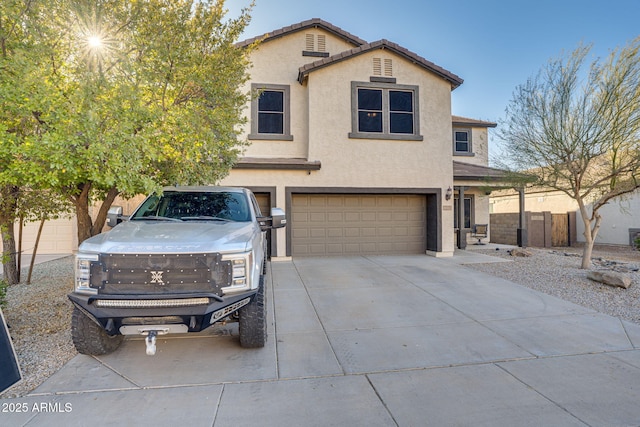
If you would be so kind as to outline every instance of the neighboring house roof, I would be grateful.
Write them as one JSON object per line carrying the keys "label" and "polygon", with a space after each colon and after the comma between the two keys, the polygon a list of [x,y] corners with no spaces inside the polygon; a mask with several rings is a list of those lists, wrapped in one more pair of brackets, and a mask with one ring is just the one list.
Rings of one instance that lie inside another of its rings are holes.
{"label": "neighboring house roof", "polygon": [[455,126],[466,126],[485,127],[489,127],[493,128],[497,126],[497,124],[493,122],[485,121],[474,119],[458,116],[452,116],[452,124]]}
{"label": "neighboring house roof", "polygon": [[298,81],[302,84],[311,72],[331,65],[364,53],[379,49],[385,49],[390,51],[443,78],[451,84],[452,90],[456,88],[463,83],[463,79],[443,68],[404,48],[395,43],[383,39],[378,41],[361,45],[355,48],[305,65],[299,68],[299,72]]}
{"label": "neighboring house roof", "polygon": [[261,40],[262,43],[270,41],[298,31],[302,31],[311,28],[321,28],[354,45],[355,46],[366,44],[366,41],[336,26],[318,18],[315,18],[281,28],[268,33],[239,42],[236,46],[245,47],[257,41]]}
{"label": "neighboring house roof", "polygon": [[509,172],[485,166],[465,163],[457,161],[453,161],[453,176],[454,180],[467,180],[490,181],[498,181],[503,180],[509,176]]}

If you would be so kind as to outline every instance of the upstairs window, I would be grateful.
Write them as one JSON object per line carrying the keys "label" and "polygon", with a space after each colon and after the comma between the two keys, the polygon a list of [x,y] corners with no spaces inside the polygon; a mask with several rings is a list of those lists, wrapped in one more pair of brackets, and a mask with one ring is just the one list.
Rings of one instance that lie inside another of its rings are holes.
{"label": "upstairs window", "polygon": [[348,135],[352,138],[379,139],[398,139],[423,140],[418,133],[419,125],[418,116],[418,87],[412,86],[378,83],[364,83],[352,82],[352,132]]}
{"label": "upstairs window", "polygon": [[249,139],[292,140],[293,138],[290,134],[290,98],[288,85],[252,84],[252,88],[254,95],[252,102],[251,121],[251,132]]}
{"label": "upstairs window", "polygon": [[263,134],[284,134],[284,91],[265,90],[260,95],[258,99],[258,133]]}
{"label": "upstairs window", "polygon": [[468,154],[472,154],[471,137],[471,131],[466,129],[454,129],[454,154],[461,154],[463,155]]}

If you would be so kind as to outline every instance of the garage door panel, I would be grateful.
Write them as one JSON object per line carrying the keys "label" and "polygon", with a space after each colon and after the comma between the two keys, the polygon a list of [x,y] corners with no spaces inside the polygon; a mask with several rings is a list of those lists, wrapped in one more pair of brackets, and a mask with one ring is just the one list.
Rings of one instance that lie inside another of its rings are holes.
{"label": "garage door panel", "polygon": [[343,221],[343,214],[340,212],[328,212],[327,215],[327,220],[328,222],[337,223],[342,223]]}
{"label": "garage door panel", "polygon": [[361,217],[359,212],[346,212],[344,216],[345,221],[348,222],[359,222],[361,221]]}
{"label": "garage door panel", "polygon": [[292,254],[297,256],[304,255],[378,254],[405,253],[423,253],[426,249],[426,197],[419,195],[344,195],[294,194],[292,198]]}
{"label": "garage door panel", "polygon": [[311,212],[309,216],[309,220],[313,223],[323,223],[326,221],[327,215],[323,212]]}
{"label": "garage door panel", "polygon": [[327,235],[327,233],[326,229],[315,229],[315,228],[310,230],[309,237],[314,238],[320,238],[324,239]]}

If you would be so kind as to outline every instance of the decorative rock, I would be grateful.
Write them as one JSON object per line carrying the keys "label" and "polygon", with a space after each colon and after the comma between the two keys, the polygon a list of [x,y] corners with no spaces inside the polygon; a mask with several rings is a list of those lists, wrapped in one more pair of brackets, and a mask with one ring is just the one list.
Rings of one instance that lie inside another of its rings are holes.
{"label": "decorative rock", "polygon": [[515,248],[511,250],[510,249],[509,253],[511,256],[520,257],[530,257],[533,255],[532,252],[522,248]]}
{"label": "decorative rock", "polygon": [[587,273],[587,278],[607,285],[612,286],[621,287],[627,290],[631,284],[631,278],[623,274],[617,272],[611,271],[602,271],[592,270]]}

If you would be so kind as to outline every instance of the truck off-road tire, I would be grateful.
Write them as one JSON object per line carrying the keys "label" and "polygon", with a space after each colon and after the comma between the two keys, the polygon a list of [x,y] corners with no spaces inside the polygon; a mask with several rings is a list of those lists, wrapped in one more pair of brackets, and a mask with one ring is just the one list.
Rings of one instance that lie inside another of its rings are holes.
{"label": "truck off-road tire", "polygon": [[261,276],[260,278],[258,291],[251,302],[243,307],[239,311],[239,333],[241,346],[245,348],[259,348],[265,346],[267,339],[266,302],[264,280],[264,276]]}
{"label": "truck off-road tire", "polygon": [[110,336],[106,331],[75,306],[72,315],[72,326],[71,330],[73,343],[78,352],[82,354],[93,355],[102,355],[110,353],[116,350],[122,342],[124,337],[121,335]]}

